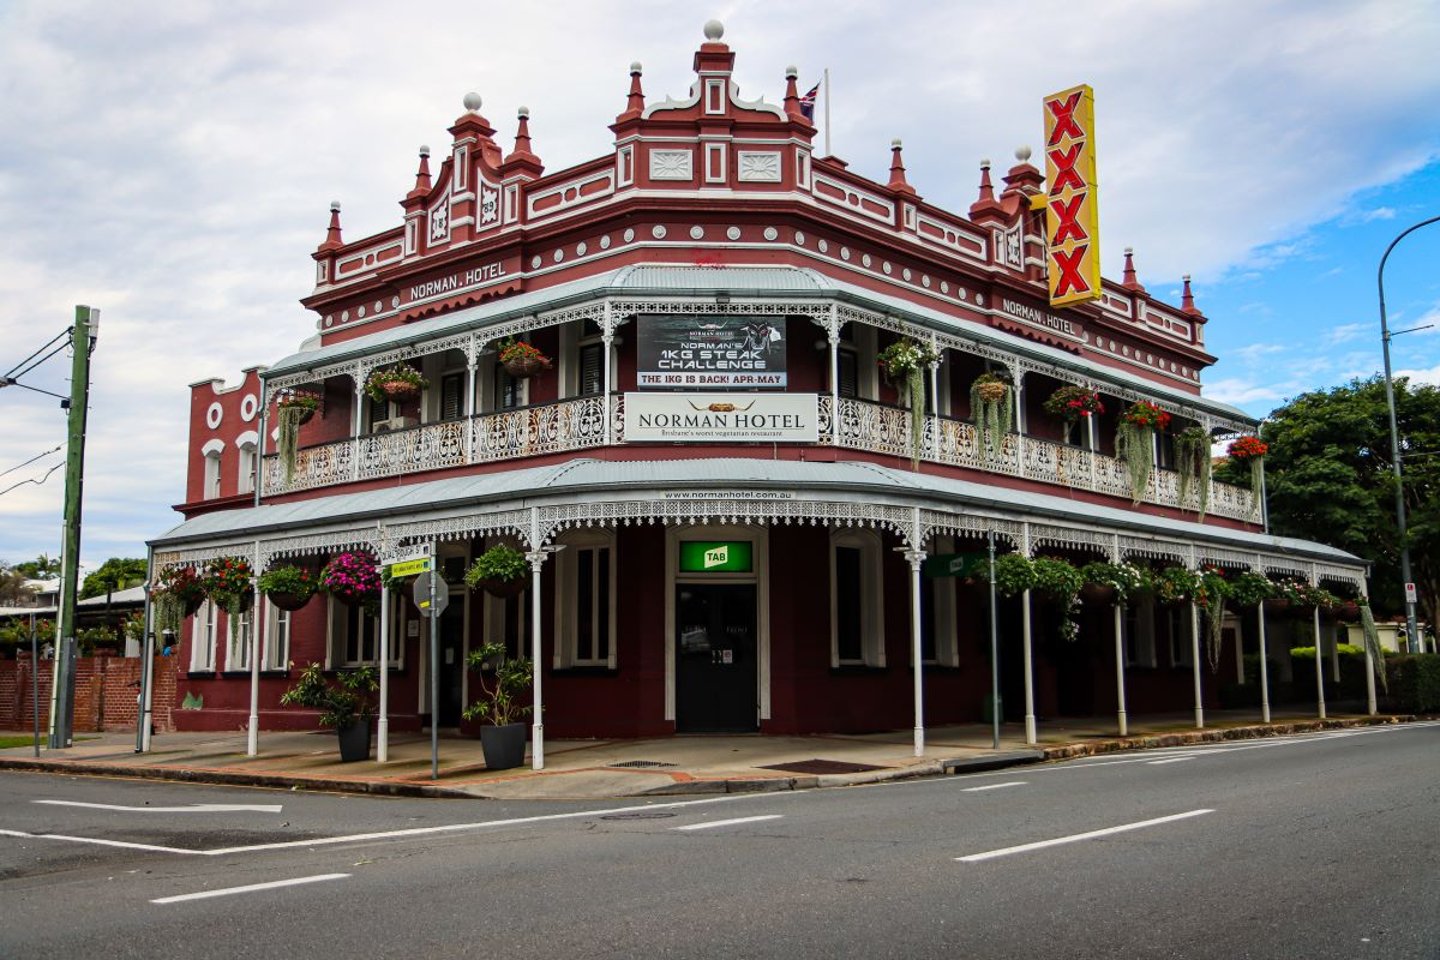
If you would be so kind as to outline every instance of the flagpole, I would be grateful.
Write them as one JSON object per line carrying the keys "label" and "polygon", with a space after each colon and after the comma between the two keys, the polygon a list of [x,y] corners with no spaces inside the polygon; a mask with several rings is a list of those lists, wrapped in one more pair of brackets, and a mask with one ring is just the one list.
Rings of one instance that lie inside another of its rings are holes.
{"label": "flagpole", "polygon": [[826,156],[832,156],[830,126],[831,128],[830,115],[830,103],[831,97],[829,72],[828,67],[823,70],[823,75],[825,95],[825,121],[824,125],[825,151]]}

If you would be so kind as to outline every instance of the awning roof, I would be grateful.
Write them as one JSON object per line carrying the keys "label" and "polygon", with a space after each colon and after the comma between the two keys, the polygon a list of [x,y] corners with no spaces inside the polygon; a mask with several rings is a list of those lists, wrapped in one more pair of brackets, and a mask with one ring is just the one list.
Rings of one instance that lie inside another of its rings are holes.
{"label": "awning roof", "polygon": [[730,266],[636,265],[552,287],[522,293],[286,357],[264,372],[266,379],[298,373],[472,329],[478,329],[541,311],[550,311],[606,297],[710,297],[724,293],[740,300],[747,297],[828,298],[887,314],[1060,367],[1238,421],[1254,424],[1254,418],[1236,407],[1199,396],[1111,367],[1096,367],[1059,348],[1024,340],[957,316],[830,277],[812,269],[783,266]]}
{"label": "awning roof", "polygon": [[149,543],[158,550],[228,541],[278,538],[313,528],[351,527],[388,520],[438,519],[485,510],[496,511],[585,500],[662,500],[678,491],[702,495],[706,492],[789,493],[800,500],[880,502],[963,512],[966,507],[1041,524],[1080,524],[1128,535],[1163,537],[1250,553],[1282,554],[1310,561],[1360,567],[1367,562],[1347,552],[1323,544],[1162,517],[1006,487],[916,473],[863,462],[824,463],[784,460],[702,459],[650,461],[574,460],[567,464],[481,474],[203,514],[177,526]]}

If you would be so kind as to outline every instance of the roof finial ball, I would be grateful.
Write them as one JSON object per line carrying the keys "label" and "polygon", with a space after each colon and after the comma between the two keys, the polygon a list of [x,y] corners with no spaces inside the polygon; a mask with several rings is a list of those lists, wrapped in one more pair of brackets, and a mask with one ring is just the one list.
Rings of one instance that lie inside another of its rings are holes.
{"label": "roof finial ball", "polygon": [[478,113],[483,103],[481,96],[477,93],[472,91],[465,94],[462,101],[465,110],[471,113]]}
{"label": "roof finial ball", "polygon": [[524,119],[528,120],[530,116],[530,111],[528,107],[523,105],[518,108],[517,113],[518,119]]}
{"label": "roof finial ball", "polygon": [[639,75],[642,73],[643,67],[642,63],[638,60],[632,62],[630,66],[630,73],[633,75]]}
{"label": "roof finial ball", "polygon": [[786,66],[785,75],[786,79],[797,79],[799,75],[797,66],[792,65]]}
{"label": "roof finial ball", "polygon": [[341,210],[341,201],[335,200],[330,202],[330,209],[332,213],[339,213]]}
{"label": "roof finial ball", "polygon": [[707,40],[713,42],[717,42],[724,36],[724,26],[722,22],[717,19],[711,19],[703,26],[704,34]]}
{"label": "roof finial ball", "polygon": [[1020,145],[1015,151],[1015,158],[1022,163],[1028,162],[1032,154],[1030,146],[1026,145]]}

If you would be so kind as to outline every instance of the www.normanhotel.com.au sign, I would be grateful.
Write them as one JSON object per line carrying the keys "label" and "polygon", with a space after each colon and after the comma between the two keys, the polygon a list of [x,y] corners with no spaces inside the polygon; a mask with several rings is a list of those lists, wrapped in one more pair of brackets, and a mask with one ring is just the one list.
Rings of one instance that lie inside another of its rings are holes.
{"label": "www.normanhotel.com.au sign", "polygon": [[704,393],[626,393],[624,399],[624,437],[626,441],[695,442],[818,442],[817,394]]}

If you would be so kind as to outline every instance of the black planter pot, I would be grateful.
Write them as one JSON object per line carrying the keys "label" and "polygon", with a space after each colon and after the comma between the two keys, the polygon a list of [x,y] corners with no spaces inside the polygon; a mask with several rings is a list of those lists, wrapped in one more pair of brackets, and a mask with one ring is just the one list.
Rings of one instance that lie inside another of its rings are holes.
{"label": "black planter pot", "polygon": [[357,721],[346,727],[337,729],[341,762],[355,762],[367,760],[370,754],[371,742],[371,729],[369,721]]}
{"label": "black planter pot", "polygon": [[529,584],[529,578],[523,576],[507,580],[495,578],[486,578],[479,581],[480,585],[485,591],[493,596],[504,598],[515,596],[525,591]]}
{"label": "black planter pot", "polygon": [[498,726],[488,725],[481,727],[482,749],[487,769],[496,770],[515,768],[523,765],[526,745],[526,725],[522,723],[512,723]]}
{"label": "black planter pot", "polygon": [[277,591],[267,594],[267,598],[271,605],[281,610],[289,612],[297,611],[305,606],[313,596],[302,596],[298,594]]}

